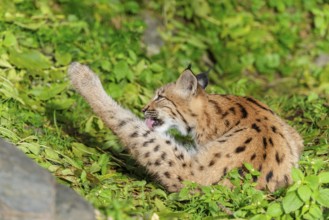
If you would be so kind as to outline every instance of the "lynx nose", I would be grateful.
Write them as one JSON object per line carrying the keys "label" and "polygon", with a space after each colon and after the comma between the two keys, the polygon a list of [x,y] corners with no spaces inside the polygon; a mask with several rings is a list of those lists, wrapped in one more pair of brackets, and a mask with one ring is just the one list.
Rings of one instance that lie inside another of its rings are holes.
{"label": "lynx nose", "polygon": [[142,109],[142,112],[144,113],[149,109],[149,105],[148,105],[146,106]]}

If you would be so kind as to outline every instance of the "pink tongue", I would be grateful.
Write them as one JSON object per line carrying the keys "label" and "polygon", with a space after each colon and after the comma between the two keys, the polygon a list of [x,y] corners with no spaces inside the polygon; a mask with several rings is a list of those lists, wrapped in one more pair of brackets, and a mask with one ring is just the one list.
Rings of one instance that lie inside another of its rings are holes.
{"label": "pink tongue", "polygon": [[146,122],[146,124],[149,129],[153,129],[153,125],[155,121],[151,119],[147,118],[145,122]]}

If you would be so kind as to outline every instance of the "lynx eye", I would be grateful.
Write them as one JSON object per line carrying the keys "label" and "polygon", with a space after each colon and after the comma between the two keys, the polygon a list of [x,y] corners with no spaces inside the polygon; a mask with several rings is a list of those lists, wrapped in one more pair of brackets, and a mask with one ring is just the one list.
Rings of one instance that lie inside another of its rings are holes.
{"label": "lynx eye", "polygon": [[158,94],[155,99],[154,101],[159,101],[165,99],[165,97],[161,95]]}

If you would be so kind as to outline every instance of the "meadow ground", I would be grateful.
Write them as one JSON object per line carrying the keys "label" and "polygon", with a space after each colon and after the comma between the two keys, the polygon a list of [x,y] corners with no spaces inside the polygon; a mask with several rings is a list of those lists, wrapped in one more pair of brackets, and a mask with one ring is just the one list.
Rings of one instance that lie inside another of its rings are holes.
{"label": "meadow ground", "polygon": [[[321,0],[296,1],[290,0],[265,1],[261,0],[243,1],[204,1],[200,0],[186,1],[118,1],[57,0],[23,1],[0,0],[0,136],[17,145],[26,155],[51,172],[62,183],[71,187],[95,206],[103,215],[119,219],[148,219],[157,214],[162,219],[212,219],[216,218],[277,219],[329,219],[329,167],[328,163],[329,143],[329,25],[329,4]],[[90,65],[99,75],[110,95],[139,116],[142,107],[152,96],[154,89],[166,82],[173,81],[188,64],[192,63],[194,72],[202,72],[212,65],[211,82],[207,92],[253,96],[267,104],[301,133],[305,142],[305,150],[302,155],[299,168],[293,171],[294,184],[288,188],[272,193],[255,190],[248,175],[240,185],[241,178],[235,170],[228,175],[237,186],[233,191],[219,185],[201,188],[202,193],[190,193],[196,185],[190,182],[181,192],[169,194],[130,159],[116,138],[92,112],[86,103],[70,87],[66,74],[67,67],[74,60]],[[155,39],[155,50],[149,50],[153,40],[149,38],[157,30],[159,34]]]}

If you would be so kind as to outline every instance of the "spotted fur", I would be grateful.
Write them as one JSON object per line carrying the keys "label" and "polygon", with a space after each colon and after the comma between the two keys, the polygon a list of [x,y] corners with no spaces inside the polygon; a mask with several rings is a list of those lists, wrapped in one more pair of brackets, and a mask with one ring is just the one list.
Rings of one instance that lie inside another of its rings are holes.
{"label": "spotted fur", "polygon": [[[143,110],[146,118],[146,123],[119,105],[110,97],[105,92],[98,77],[87,67],[74,62],[69,68],[68,73],[73,86],[86,100],[91,106],[93,110],[120,139],[134,158],[152,174],[156,177],[159,182],[169,191],[173,192],[182,189],[184,180],[193,181],[203,185],[209,185],[217,183],[233,168],[238,168],[242,176],[245,171],[242,163],[247,162],[253,165],[261,174],[258,178],[254,178],[258,188],[273,191],[278,188],[291,183],[291,169],[297,165],[303,146],[301,137],[293,128],[288,125],[264,104],[250,97],[242,97],[231,95],[225,95],[207,94],[204,89],[207,84],[206,74],[194,76],[190,69],[186,69],[176,82],[168,84],[157,90],[155,97]],[[189,134],[193,136],[196,144],[196,150],[188,151],[165,133],[168,129],[175,127],[184,135]]]}

